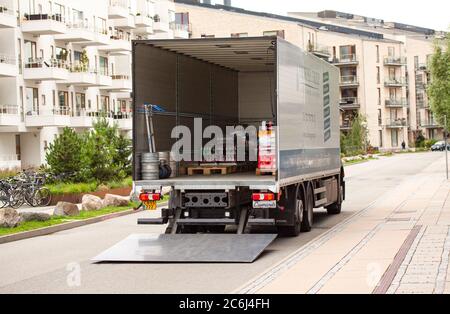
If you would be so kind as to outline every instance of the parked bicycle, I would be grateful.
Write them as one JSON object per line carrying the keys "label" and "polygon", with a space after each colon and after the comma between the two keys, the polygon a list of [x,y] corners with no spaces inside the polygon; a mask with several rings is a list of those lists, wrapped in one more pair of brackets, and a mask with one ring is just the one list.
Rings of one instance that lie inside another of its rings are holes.
{"label": "parked bicycle", "polygon": [[7,180],[0,180],[0,209],[8,206],[15,209],[19,208],[26,203],[33,207],[48,206],[51,202],[52,198],[50,190],[44,186],[47,178],[46,174],[40,174],[28,171],[25,171],[15,177]]}

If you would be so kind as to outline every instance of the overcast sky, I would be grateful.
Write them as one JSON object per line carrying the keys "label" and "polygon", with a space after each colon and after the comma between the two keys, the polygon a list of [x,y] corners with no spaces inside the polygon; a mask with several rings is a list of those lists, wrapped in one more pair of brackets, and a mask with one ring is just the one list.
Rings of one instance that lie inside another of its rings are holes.
{"label": "overcast sky", "polygon": [[[450,0],[374,0],[370,1],[364,0],[267,0],[232,0],[232,5],[238,7],[256,11],[270,12],[284,15],[289,11],[294,11],[313,12],[328,9],[361,15],[392,21],[430,28],[440,30],[449,30],[450,24]],[[221,0],[215,0],[216,3],[221,3]]]}

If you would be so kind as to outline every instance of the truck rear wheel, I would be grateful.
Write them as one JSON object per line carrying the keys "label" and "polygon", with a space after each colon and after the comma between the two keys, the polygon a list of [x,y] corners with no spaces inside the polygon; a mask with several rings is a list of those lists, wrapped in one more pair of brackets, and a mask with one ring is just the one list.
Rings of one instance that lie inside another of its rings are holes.
{"label": "truck rear wheel", "polygon": [[310,232],[312,229],[313,223],[314,217],[313,219],[314,205],[314,195],[311,186],[309,185],[306,191],[304,214],[303,215],[303,220],[301,226],[301,231],[304,232]]}
{"label": "truck rear wheel", "polygon": [[304,203],[303,196],[301,192],[295,188],[294,197],[288,200],[289,209],[294,209],[294,220],[295,224],[292,226],[282,226],[278,227],[278,232],[280,236],[294,237],[298,236],[301,232],[301,226],[303,218],[304,208]]}
{"label": "truck rear wheel", "polygon": [[342,210],[343,197],[343,193],[344,193],[342,185],[340,187],[340,198],[339,202],[333,204],[327,207],[326,207],[328,215],[337,215],[341,214]]}

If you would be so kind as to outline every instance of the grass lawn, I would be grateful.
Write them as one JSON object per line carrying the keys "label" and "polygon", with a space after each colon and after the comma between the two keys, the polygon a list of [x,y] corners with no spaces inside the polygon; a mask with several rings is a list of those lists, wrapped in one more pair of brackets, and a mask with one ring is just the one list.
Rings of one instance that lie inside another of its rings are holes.
{"label": "grass lawn", "polygon": [[[109,207],[96,211],[80,211],[80,214],[78,216],[70,217],[54,217],[52,216],[50,220],[45,222],[36,222],[38,221],[25,222],[15,228],[0,228],[0,236],[3,236],[28,231],[34,230],[70,222],[84,220],[97,217],[120,212],[127,211],[140,205],[132,202],[129,206],[123,207]],[[166,197],[157,203],[159,205],[168,201],[168,197]]]}
{"label": "grass lawn", "polygon": [[96,182],[88,183],[67,183],[51,184],[47,185],[52,195],[75,194],[88,193],[92,193],[100,190],[103,188],[109,189],[113,189],[127,187],[132,187],[132,178],[127,178],[123,180],[115,182],[110,182],[104,185],[100,185]]}
{"label": "grass lawn", "polygon": [[123,207],[110,207],[106,208],[96,211],[80,211],[80,214],[78,216],[70,217],[51,217],[50,221],[40,222],[34,221],[21,223],[21,225],[15,228],[0,228],[0,236],[3,236],[22,232],[29,231],[51,226],[58,225],[69,222],[76,221],[84,220],[101,216],[109,214],[121,212],[126,211],[134,207],[136,204],[130,204],[129,206]]}
{"label": "grass lawn", "polygon": [[377,158],[366,158],[368,159],[360,160],[356,160],[348,161],[344,163],[344,166],[347,166],[359,164],[368,162],[372,160],[377,160]]}

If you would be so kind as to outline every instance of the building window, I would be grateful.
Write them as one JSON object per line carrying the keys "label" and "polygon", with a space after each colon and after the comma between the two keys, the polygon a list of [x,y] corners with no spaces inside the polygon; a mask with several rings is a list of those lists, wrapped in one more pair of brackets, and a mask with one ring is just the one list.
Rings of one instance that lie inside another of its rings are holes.
{"label": "building window", "polygon": [[345,46],[340,46],[340,59],[342,60],[346,60],[351,61],[356,60],[356,46],[354,45],[347,45]]}
{"label": "building window", "polygon": [[391,133],[391,145],[393,148],[398,147],[398,130],[392,130]]}
{"label": "building window", "polygon": [[379,132],[379,144],[381,149],[384,145],[383,144],[383,134],[381,130]]}
{"label": "building window", "polygon": [[393,47],[388,47],[388,56],[391,57],[395,57],[395,48]]}
{"label": "building window", "polygon": [[263,32],[263,36],[276,36],[280,37],[284,39],[285,37],[285,31],[283,30],[276,30],[272,31],[267,31]]}
{"label": "building window", "polygon": [[235,38],[248,37],[248,33],[232,33],[231,36],[233,38]]}
{"label": "building window", "polygon": [[211,35],[203,34],[202,33],[201,38],[215,38],[215,35]]}
{"label": "building window", "polygon": [[381,82],[381,75],[380,68],[381,67],[377,66],[377,84],[380,84]]}
{"label": "building window", "polygon": [[376,45],[376,62],[379,63],[380,61],[380,50],[379,45]]}

